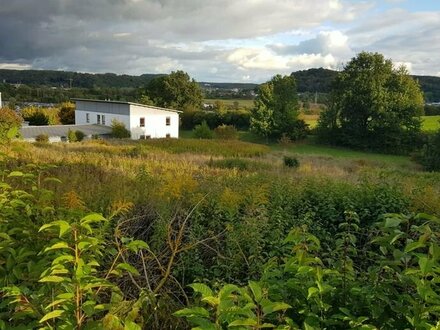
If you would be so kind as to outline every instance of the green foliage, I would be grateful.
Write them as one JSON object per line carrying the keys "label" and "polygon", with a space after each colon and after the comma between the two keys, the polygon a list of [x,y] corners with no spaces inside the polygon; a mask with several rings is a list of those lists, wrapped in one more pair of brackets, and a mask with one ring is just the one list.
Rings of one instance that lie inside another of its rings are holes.
{"label": "green foliage", "polygon": [[114,138],[120,139],[129,138],[131,135],[129,130],[125,127],[124,123],[120,122],[116,120],[113,120],[111,125],[112,131],[111,136]]}
{"label": "green foliage", "polygon": [[75,104],[74,104],[70,102],[67,102],[60,104],[58,114],[60,122],[64,125],[68,125],[75,124]]}
{"label": "green foliage", "polygon": [[[221,288],[217,294],[214,294],[212,290],[206,285],[199,283],[195,283],[190,285],[195,292],[201,295],[201,302],[208,306],[208,308],[200,307],[185,308],[174,313],[174,315],[187,318],[190,323],[195,326],[193,329],[224,329],[228,328],[237,329],[250,329],[273,328],[277,327],[273,323],[277,323],[280,329],[289,329],[293,322],[282,315],[284,311],[291,307],[287,303],[270,301],[267,296],[267,291],[262,288],[258,282],[250,281],[248,286],[241,288],[235,285],[229,284]],[[284,323],[285,327],[280,326]]]}
{"label": "green foliage", "polygon": [[8,142],[18,134],[18,130],[22,123],[22,119],[15,111],[8,108],[0,108],[0,143]]}
{"label": "green foliage", "polygon": [[41,143],[48,143],[49,141],[49,136],[46,134],[38,134],[40,135],[36,136],[35,141]]}
{"label": "green foliage", "polygon": [[304,122],[298,120],[299,106],[296,88],[295,80],[293,76],[286,76],[276,75],[267,83],[260,85],[257,97],[255,101],[255,106],[252,111],[251,116],[251,129],[260,136],[278,139],[285,133],[293,140],[304,138],[307,131],[307,127]]}
{"label": "green foliage", "polygon": [[206,122],[206,120],[199,125],[196,126],[193,131],[193,135],[195,138],[202,139],[212,139],[214,135],[213,133]]}
{"label": "green foliage", "polygon": [[76,139],[78,142],[82,141],[85,137],[85,133],[79,130],[76,130],[75,133]]}
{"label": "green foliage", "polygon": [[359,218],[355,212],[346,212],[344,222],[340,224],[333,252],[323,250],[319,239],[308,232],[306,225],[292,230],[284,241],[282,256],[272,258],[267,264],[260,282],[249,282],[248,287],[242,288],[229,284],[222,286],[217,294],[204,284],[193,284],[192,288],[203,296],[200,302],[210,307],[191,307],[179,311],[174,314],[185,318],[199,329],[221,329],[239,326],[243,329],[256,329],[277,326],[281,329],[298,329],[345,328],[368,329],[386,328],[393,329],[433,329],[439,326],[440,287],[436,280],[440,274],[440,237],[437,231],[440,224],[440,219],[423,214],[408,216],[388,213],[371,232],[370,241],[366,241],[367,251],[357,244],[362,239]]}
{"label": "green foliage", "polygon": [[319,122],[318,132],[322,141],[362,149],[370,149],[393,153],[405,153],[415,148],[420,130],[420,115],[422,114],[424,101],[419,85],[411,78],[405,68],[401,67],[397,69],[393,68],[392,60],[385,60],[383,56],[377,53],[362,52],[349,62],[335,80],[329,107],[322,115]]}
{"label": "green foliage", "polygon": [[296,157],[288,156],[284,156],[283,161],[285,166],[293,168],[298,168],[300,164],[299,165],[299,161]]}
{"label": "green foliage", "polygon": [[440,171],[440,130],[432,136],[429,136],[427,144],[425,144],[421,151],[419,156],[417,158],[420,163],[424,166],[426,170],[431,171]]}
{"label": "green foliage", "polygon": [[200,109],[202,102],[202,95],[200,87],[195,80],[190,78],[188,74],[182,71],[171,72],[169,75],[162,76],[155,78],[149,82],[145,89],[145,95],[158,106],[174,108],[180,110],[186,111],[192,109]]}
{"label": "green foliage", "polygon": [[79,141],[77,140],[76,131],[74,130],[69,129],[68,132],[67,136],[68,140],[71,143]]}
{"label": "green foliage", "polygon": [[236,128],[234,126],[230,125],[221,125],[214,129],[215,138],[223,140],[237,140],[238,138],[238,132]]}
{"label": "green foliage", "polygon": [[[130,251],[135,253],[149,248],[146,243],[127,239],[118,240],[117,250],[106,251],[108,244],[100,234],[107,221],[102,215],[92,213],[82,217],[83,210],[71,207],[64,209],[54,208],[54,195],[52,191],[42,187],[41,184],[60,183],[57,179],[42,176],[46,168],[35,166],[35,172],[27,172],[15,171],[2,173],[3,180],[0,185],[0,261],[0,293],[2,297],[0,304],[0,325],[6,322],[13,329],[17,326],[28,329],[67,329],[102,328],[104,317],[109,317],[112,304],[108,297],[122,296],[121,290],[109,279],[138,272],[124,260],[124,255],[128,257]],[[139,329],[134,322],[136,317],[125,318],[125,326],[131,325],[131,329]],[[20,181],[27,191],[12,188]],[[103,268],[106,258],[111,258],[108,268]]]}
{"label": "green foliage", "polygon": [[425,104],[424,109],[424,115],[427,116],[439,116],[440,114],[440,106],[438,105],[433,105]]}
{"label": "green foliage", "polygon": [[35,109],[31,110],[33,111],[22,111],[22,113],[24,120],[29,122],[29,125],[34,126],[42,126],[49,125],[49,117],[42,111]]}
{"label": "green foliage", "polygon": [[200,124],[204,121],[206,121],[209,127],[213,129],[221,125],[226,125],[233,126],[241,130],[245,130],[249,129],[250,123],[250,112],[246,110],[228,110],[221,113],[210,111],[185,111],[182,115],[182,128],[187,129],[193,129],[195,126]]}

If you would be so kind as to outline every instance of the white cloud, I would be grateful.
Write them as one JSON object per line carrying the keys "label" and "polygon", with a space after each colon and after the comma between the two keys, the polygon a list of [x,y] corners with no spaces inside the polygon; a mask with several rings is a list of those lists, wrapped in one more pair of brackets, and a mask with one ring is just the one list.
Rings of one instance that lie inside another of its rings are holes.
{"label": "white cloud", "polygon": [[0,69],[20,70],[25,70],[30,69],[33,67],[29,64],[9,63],[0,63]]}

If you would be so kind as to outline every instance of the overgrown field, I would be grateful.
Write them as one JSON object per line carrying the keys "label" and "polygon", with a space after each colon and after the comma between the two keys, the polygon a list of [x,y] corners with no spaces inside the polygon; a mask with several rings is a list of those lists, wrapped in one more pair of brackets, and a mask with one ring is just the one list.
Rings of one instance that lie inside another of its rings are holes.
{"label": "overgrown field", "polygon": [[[197,281],[217,289],[228,283],[242,286],[262,278],[271,285],[270,298],[295,306],[293,289],[273,285],[277,280],[292,284],[287,273],[275,275],[275,269],[297,250],[287,247],[285,239],[294,228],[301,228],[301,237],[317,237],[319,248],[308,250],[313,261],[303,267],[318,267],[314,257],[321,259],[319,268],[329,269],[324,278],[328,279],[331,267],[336,267],[337,239],[344,231],[347,221],[355,221],[357,228],[350,235],[350,256],[344,269],[351,274],[358,268],[349,266],[358,261],[356,254],[362,255],[359,271],[368,275],[368,263],[363,258],[367,255],[376,260],[380,250],[369,245],[378,224],[386,213],[425,213],[440,217],[440,174],[423,172],[407,158],[391,156],[383,158],[341,150],[339,155],[315,153],[313,147],[301,145],[271,148],[263,145],[234,141],[180,139],[148,141],[93,141],[65,144],[32,144],[17,142],[1,146],[1,176],[0,230],[10,238],[0,242],[0,287],[8,287],[0,306],[0,318],[7,329],[31,329],[59,303],[59,315],[41,322],[47,330],[61,325],[61,315],[78,315],[78,310],[69,301],[71,287],[60,277],[68,275],[54,266],[48,247],[63,239],[63,230],[69,234],[95,220],[79,220],[91,212],[97,212],[107,219],[103,226],[96,226],[90,234],[85,228],[83,235],[89,235],[84,244],[93,244],[95,253],[89,255],[90,282],[99,276],[112,283],[108,291],[106,282],[99,282],[100,290],[89,286],[83,294],[89,302],[79,312],[84,321],[107,322],[106,329],[120,329],[135,322],[145,329],[183,329],[189,327],[185,319],[171,315],[189,304],[199,304],[188,285]],[[389,303],[388,315],[375,316],[371,312],[377,296],[395,299],[402,287],[389,284],[399,276],[384,269],[383,278],[390,286],[366,299],[373,305],[357,310],[345,305],[358,295],[355,286],[364,287],[367,279],[357,279],[352,292],[344,291],[331,303],[342,308],[334,313],[349,313],[336,324],[333,315],[327,325],[325,317],[331,309],[324,306],[313,320],[295,308],[286,314],[297,324],[313,324],[309,329],[351,327],[361,329],[362,324],[387,324],[386,330],[400,324],[409,327],[411,323],[396,310],[412,305],[406,300],[396,307]],[[47,222],[66,220],[59,232],[38,233],[38,228]],[[285,155],[299,159],[299,167],[287,167],[284,161]],[[426,310],[423,322],[432,324],[438,312]],[[63,301],[53,304],[61,286],[66,290]],[[189,312],[180,314],[191,322],[200,317]],[[411,286],[413,303],[422,304],[415,295],[418,289]],[[356,316],[369,316],[352,326]],[[433,226],[426,242],[437,235]],[[307,294],[324,300],[324,294],[313,296],[314,289]],[[59,276],[47,279],[48,287],[40,276]],[[77,245],[74,240],[66,243],[74,249]],[[345,289],[355,282],[347,280]],[[145,241],[149,247],[132,240]],[[437,292],[436,283],[430,289]],[[345,301],[343,295],[353,297]]]}

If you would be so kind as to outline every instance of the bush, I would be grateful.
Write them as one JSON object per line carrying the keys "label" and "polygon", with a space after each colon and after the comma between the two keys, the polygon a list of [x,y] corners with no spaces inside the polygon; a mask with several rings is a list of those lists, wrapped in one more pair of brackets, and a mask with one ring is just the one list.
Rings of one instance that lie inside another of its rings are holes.
{"label": "bush", "polygon": [[249,129],[250,123],[250,112],[245,110],[232,110],[221,113],[210,111],[186,111],[181,115],[182,123],[182,128],[187,130],[195,128],[195,126],[199,125],[205,120],[209,126],[212,130],[220,125],[231,125],[235,127],[240,130],[245,130]]}
{"label": "bush", "polygon": [[230,125],[224,125],[224,124],[219,126],[214,130],[215,136],[217,139],[226,140],[237,140],[238,138],[238,132],[237,130],[234,126]]}
{"label": "bush", "polygon": [[416,159],[424,166],[426,170],[431,171],[440,171],[440,130],[434,135],[429,137],[427,142],[422,149],[420,155]]}
{"label": "bush", "polygon": [[288,167],[294,168],[298,168],[300,164],[299,163],[298,159],[296,157],[288,156],[284,156],[284,165]]}
{"label": "bush", "polygon": [[76,131],[75,132],[76,139],[78,142],[82,141],[85,137],[85,133],[81,132],[83,131],[78,130]]}
{"label": "bush", "polygon": [[71,143],[73,142],[77,142],[77,138],[76,133],[74,130],[70,130],[69,128],[67,136],[69,142]]}
{"label": "bush", "polygon": [[49,118],[43,112],[37,111],[35,112],[29,116],[24,118],[25,120],[29,122],[29,125],[34,126],[42,126],[49,125]]}
{"label": "bush", "polygon": [[76,124],[75,123],[75,104],[68,102],[60,104],[60,109],[58,114],[60,122],[64,125]]}
{"label": "bush", "polygon": [[206,121],[203,121],[201,124],[196,126],[193,131],[193,135],[195,138],[204,139],[212,139],[213,137],[213,133],[209,127]]}
{"label": "bush", "polygon": [[36,136],[35,141],[41,143],[48,143],[49,141],[49,136],[46,134],[38,134],[40,135]]}
{"label": "bush", "polygon": [[125,127],[124,123],[121,122],[116,120],[113,120],[112,123],[111,128],[112,126],[112,131],[111,136],[114,138],[122,139],[125,138],[130,138],[131,135],[129,130]]}

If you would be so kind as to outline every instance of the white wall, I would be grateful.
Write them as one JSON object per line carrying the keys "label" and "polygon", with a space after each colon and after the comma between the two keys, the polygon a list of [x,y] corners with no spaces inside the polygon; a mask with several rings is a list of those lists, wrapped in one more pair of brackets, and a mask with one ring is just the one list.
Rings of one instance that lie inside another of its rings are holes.
{"label": "white wall", "polygon": [[[102,123],[102,116],[105,115],[105,126],[111,126],[112,120],[116,120],[123,123],[127,129],[130,125],[130,119],[128,115],[113,114],[101,112],[100,113],[96,112],[91,112],[80,110],[75,110],[75,125],[87,125],[98,124],[97,119],[97,115],[101,116],[101,125]],[[88,112],[90,120],[88,123],[86,119],[87,114]]]}
{"label": "white wall", "polygon": [[[175,112],[162,110],[153,108],[149,108],[135,105],[130,105],[130,130],[132,135],[132,139],[139,139],[141,135],[149,136],[152,138],[165,138],[168,134],[173,138],[179,138],[179,114]],[[140,127],[140,118],[145,117],[145,127]],[[170,125],[166,126],[166,118],[170,117]]]}

